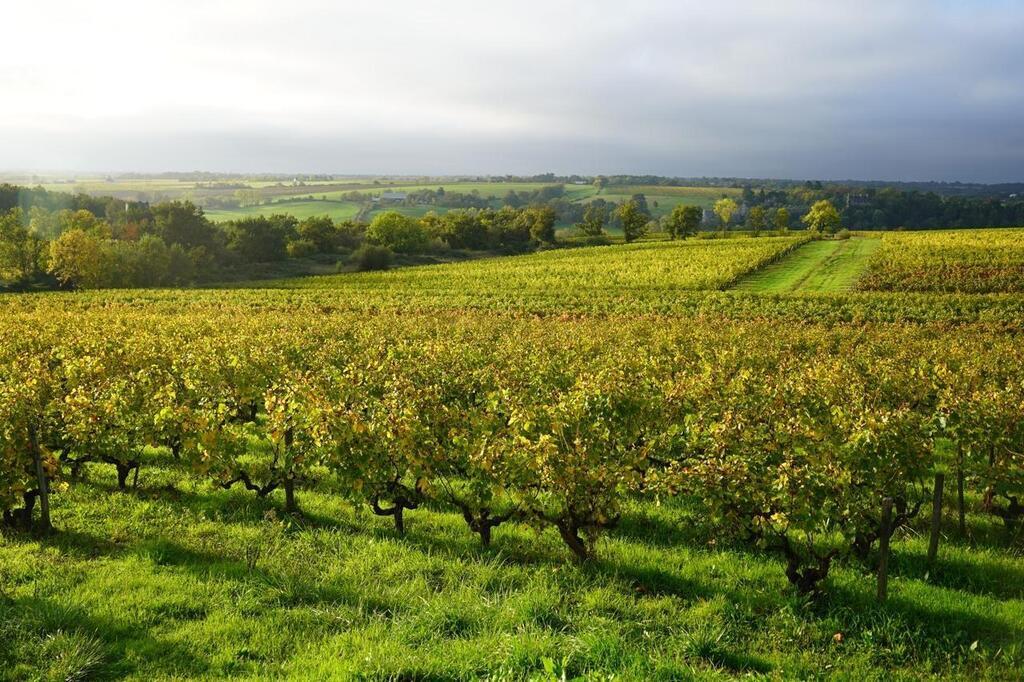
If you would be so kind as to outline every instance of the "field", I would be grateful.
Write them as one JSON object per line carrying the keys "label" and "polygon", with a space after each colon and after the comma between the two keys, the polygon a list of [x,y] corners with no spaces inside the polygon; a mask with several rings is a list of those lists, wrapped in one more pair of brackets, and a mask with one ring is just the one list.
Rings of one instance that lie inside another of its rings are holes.
{"label": "field", "polygon": [[883,237],[881,246],[870,261],[868,273],[861,283],[861,288],[876,290],[954,292],[977,293],[1004,292],[1024,293],[1024,240],[1019,230],[1000,229],[996,230],[976,230],[956,232],[890,233]]}
{"label": "field", "polygon": [[386,285],[389,296],[411,297],[434,292],[460,296],[483,303],[494,302],[509,297],[542,301],[550,298],[570,307],[576,297],[631,301],[635,298],[668,297],[681,290],[723,289],[744,274],[780,257],[803,241],[803,236],[758,239],[704,240],[684,242],[642,242],[628,245],[553,250],[534,255],[503,258],[497,267],[488,259],[450,265],[443,268],[425,267],[404,269],[390,273],[370,273],[271,282],[265,285],[277,288],[338,288],[347,295],[359,295],[360,290],[372,292]]}
{"label": "field", "polygon": [[358,204],[346,201],[329,201],[318,200],[302,201],[290,200],[272,203],[227,210],[213,209],[208,209],[204,212],[212,221],[220,222],[253,216],[279,214],[287,214],[292,215],[301,220],[309,217],[326,215],[335,221],[342,221],[355,218],[361,208]]}
{"label": "field", "polygon": [[[864,679],[1019,679],[1024,673],[1024,539],[1008,499],[1024,486],[1024,344],[1019,343],[1024,301],[1005,277],[992,292],[851,291],[899,264],[892,250],[957,253],[974,263],[975,244],[1024,234],[1010,230],[971,238],[956,232],[808,242],[804,236],[693,240],[560,250],[453,264],[272,282],[259,288],[0,295],[0,503],[10,526],[0,534],[0,679],[616,679],[819,678]],[[35,478],[34,460],[52,477],[52,533],[18,528],[18,507]],[[875,600],[882,502],[898,501],[886,602]],[[945,474],[937,559],[928,560],[934,474]]]}
{"label": "field", "polygon": [[[259,199],[260,204],[225,209],[212,206],[205,211],[212,220],[219,222],[255,215],[286,213],[300,218],[327,215],[336,220],[352,219],[360,210],[360,203],[349,198],[354,191],[367,199],[384,191],[408,192],[444,188],[448,191],[477,195],[493,200],[494,207],[499,207],[502,199],[509,191],[530,192],[555,184],[532,182],[471,182],[455,178],[427,183],[365,178],[355,178],[294,184],[291,180],[272,181],[247,178],[224,181],[230,186],[223,188],[210,183],[162,178],[110,179],[86,176],[72,181],[42,178],[39,187],[58,192],[79,192],[100,196],[112,196],[122,199],[155,202],[166,200],[189,199],[201,205],[208,201],[235,198],[240,188]],[[565,184],[564,195],[571,201],[585,203],[597,197],[614,202],[622,202],[639,193],[646,196],[652,214],[656,219],[666,215],[678,204],[683,203],[709,208],[721,196],[739,197],[740,189],[724,187],[683,187],[652,185],[611,186],[600,190],[590,184],[583,185]],[[420,216],[431,209],[441,213],[447,208],[430,206],[398,207],[403,213]]]}

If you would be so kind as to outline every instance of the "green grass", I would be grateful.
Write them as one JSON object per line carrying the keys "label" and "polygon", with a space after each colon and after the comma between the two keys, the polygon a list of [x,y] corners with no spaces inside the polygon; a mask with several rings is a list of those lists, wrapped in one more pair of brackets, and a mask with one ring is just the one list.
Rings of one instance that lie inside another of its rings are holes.
{"label": "green grass", "polygon": [[413,512],[407,538],[397,538],[387,522],[326,492],[303,492],[304,518],[290,518],[280,511],[282,499],[262,501],[240,490],[217,491],[166,456],[156,455],[142,472],[139,491],[119,494],[107,466],[91,465],[88,481],[54,498],[55,536],[42,540],[17,535],[0,540],[0,679],[113,679],[146,680],[219,677],[329,679],[556,679],[561,675],[608,679],[681,679],[759,674],[788,679],[837,674],[848,680],[963,676],[978,679],[1014,679],[1024,671],[1024,568],[984,517],[970,515],[976,548],[956,540],[951,526],[936,569],[925,567],[926,541],[916,527],[895,542],[890,601],[884,607],[873,602],[874,580],[862,566],[845,562],[835,567],[826,599],[807,603],[787,587],[781,562],[773,555],[709,541],[699,511],[680,504],[630,506],[619,529],[599,545],[599,561],[587,566],[574,565],[555,534],[512,523],[497,528],[492,549],[481,549],[458,515],[438,508]]}
{"label": "green grass", "polygon": [[763,293],[817,292],[843,292],[852,290],[858,279],[867,267],[869,258],[879,246],[881,240],[873,238],[852,238],[844,240],[827,240],[813,241],[803,245],[785,257],[741,279],[734,288],[740,291]]}
{"label": "green grass", "polygon": [[360,208],[356,203],[344,201],[331,201],[314,200],[310,201],[297,201],[277,202],[235,209],[222,210],[212,209],[204,211],[211,221],[220,222],[253,216],[279,214],[288,214],[300,219],[316,216],[326,215],[337,221],[350,219],[356,216]]}

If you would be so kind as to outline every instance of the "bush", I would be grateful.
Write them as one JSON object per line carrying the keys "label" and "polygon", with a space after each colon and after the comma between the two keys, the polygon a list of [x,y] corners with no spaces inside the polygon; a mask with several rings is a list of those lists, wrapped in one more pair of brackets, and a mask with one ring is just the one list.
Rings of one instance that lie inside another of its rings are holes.
{"label": "bush", "polygon": [[352,253],[351,262],[354,263],[359,271],[387,270],[391,264],[392,258],[392,251],[385,247],[374,245],[364,245]]}
{"label": "bush", "polygon": [[294,258],[306,257],[318,251],[317,245],[311,239],[297,239],[288,242],[286,249],[289,257]]}
{"label": "bush", "polygon": [[844,227],[836,233],[835,238],[841,240],[849,239],[851,235],[850,231]]}

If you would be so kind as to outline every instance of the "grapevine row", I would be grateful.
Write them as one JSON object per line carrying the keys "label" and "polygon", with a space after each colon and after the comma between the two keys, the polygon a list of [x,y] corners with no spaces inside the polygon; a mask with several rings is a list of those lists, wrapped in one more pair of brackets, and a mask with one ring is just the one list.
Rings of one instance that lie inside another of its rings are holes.
{"label": "grapevine row", "polygon": [[696,501],[708,524],[784,554],[789,579],[802,590],[814,590],[837,555],[869,553],[880,536],[879,500],[893,497],[905,523],[928,494],[927,484],[935,470],[949,467],[982,494],[984,507],[1013,526],[1024,512],[1024,351],[1011,335],[980,329],[877,325],[832,327],[755,321],[631,320],[520,318],[482,314],[322,315],[307,311],[150,313],[115,307],[84,312],[32,311],[7,316],[0,328],[0,508],[8,525],[28,524],[42,489],[58,492],[74,482],[86,463],[113,465],[121,488],[130,487],[153,447],[166,448],[218,487],[244,487],[262,498],[281,490],[288,511],[300,513],[303,489],[325,490],[391,518],[401,534],[411,511],[427,501],[455,509],[486,545],[497,525],[513,519],[555,529],[575,556],[588,559],[630,498],[682,496]]}

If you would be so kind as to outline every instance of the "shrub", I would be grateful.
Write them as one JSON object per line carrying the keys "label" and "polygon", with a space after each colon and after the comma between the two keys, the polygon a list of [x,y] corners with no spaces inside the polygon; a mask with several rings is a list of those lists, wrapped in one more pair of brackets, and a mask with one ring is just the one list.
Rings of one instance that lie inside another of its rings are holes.
{"label": "shrub", "polygon": [[836,233],[835,238],[841,240],[849,239],[851,235],[849,229],[843,228]]}
{"label": "shrub", "polygon": [[386,247],[374,245],[364,245],[352,253],[351,262],[354,263],[359,271],[387,270],[391,264],[392,258],[392,251]]}
{"label": "shrub", "polygon": [[287,245],[287,252],[289,257],[296,258],[305,257],[317,252],[318,248],[311,239],[299,239],[289,241]]}

